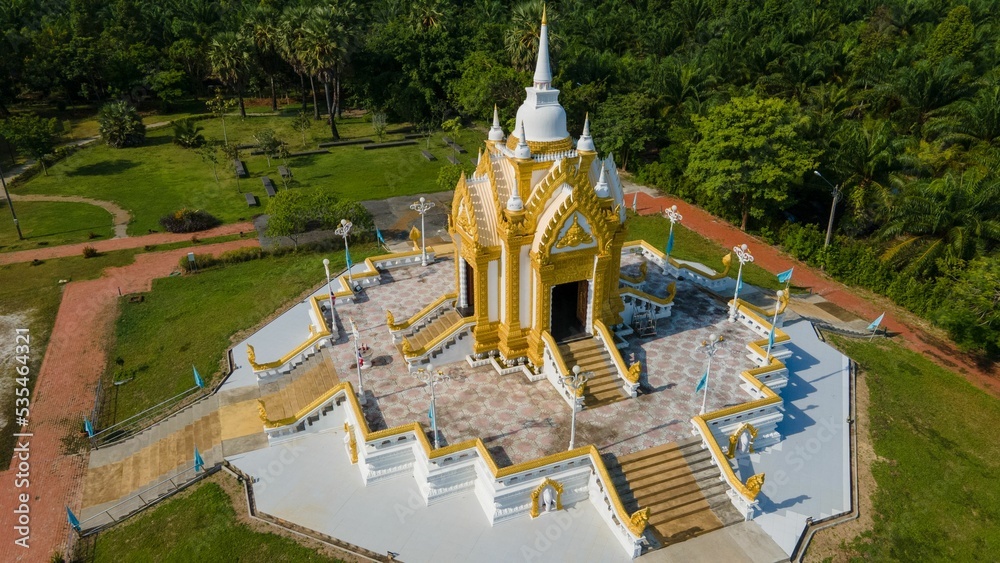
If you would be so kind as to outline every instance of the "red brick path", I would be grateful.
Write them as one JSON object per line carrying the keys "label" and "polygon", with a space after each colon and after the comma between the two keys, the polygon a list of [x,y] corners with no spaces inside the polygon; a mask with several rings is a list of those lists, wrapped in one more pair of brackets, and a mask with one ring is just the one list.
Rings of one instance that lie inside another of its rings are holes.
{"label": "red brick path", "polygon": [[[728,248],[748,242],[756,264],[776,274],[795,266],[794,280],[795,286],[811,288],[812,292],[864,319],[873,319],[883,312],[887,312],[884,324],[892,333],[898,333],[906,346],[929,357],[938,364],[961,373],[971,382],[992,395],[1000,397],[1000,370],[996,365],[981,367],[968,355],[961,352],[950,342],[929,333],[910,320],[913,316],[880,297],[864,297],[860,292],[832,279],[821,272],[779,251],[774,247],[747,234],[731,224],[681,200],[666,196],[655,197],[639,191],[636,207],[639,214],[654,215],[673,205],[677,205],[685,226]],[[624,200],[631,207],[633,194],[629,193]]]}
{"label": "red brick path", "polygon": [[256,231],[251,223],[245,222],[225,225],[206,231],[186,234],[160,233],[125,238],[109,239],[91,242],[48,247],[4,253],[0,253],[0,265],[31,261],[35,259],[44,260],[55,258],[71,256],[81,256],[85,246],[92,246],[100,252],[144,247],[148,245],[156,245],[190,241],[193,236],[204,239],[247,232],[249,238],[256,238]]}
{"label": "red brick path", "polygon": [[[15,500],[21,491],[14,488],[17,464],[15,459],[8,470],[0,473],[0,561],[48,561],[52,552],[65,550],[70,531],[63,506],[68,505],[79,514],[86,457],[62,455],[61,438],[82,425],[82,419],[92,408],[96,384],[103,372],[114,322],[118,314],[118,290],[127,293],[150,291],[153,279],[170,275],[189,247],[169,251],[139,254],[132,265],[107,269],[100,279],[74,282],[66,285],[48,346],[31,399],[30,423],[25,431],[35,434],[30,440],[30,549],[15,546]],[[257,245],[255,238],[201,246],[198,252],[214,254],[236,248]],[[137,237],[119,242],[140,240],[147,237]]]}

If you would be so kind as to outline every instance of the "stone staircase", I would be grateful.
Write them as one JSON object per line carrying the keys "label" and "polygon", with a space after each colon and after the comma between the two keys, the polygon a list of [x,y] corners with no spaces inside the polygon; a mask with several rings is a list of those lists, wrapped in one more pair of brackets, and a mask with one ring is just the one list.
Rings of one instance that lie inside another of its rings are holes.
{"label": "stone staircase", "polygon": [[268,419],[279,420],[293,415],[340,382],[328,349],[324,349],[318,354],[314,355],[297,367],[289,377],[260,385],[260,397],[265,403]]}
{"label": "stone staircase", "polygon": [[585,390],[584,403],[585,408],[594,408],[613,403],[627,398],[610,353],[593,337],[559,345],[560,352],[569,369],[578,364],[584,372],[592,372],[591,378],[587,382]]}
{"label": "stone staircase", "polygon": [[607,461],[609,472],[627,511],[632,512],[641,508],[650,508],[649,530],[660,545],[651,545],[653,549],[687,540],[720,528],[742,522],[743,518],[731,504],[726,493],[726,485],[721,479],[721,472],[712,462],[710,452],[701,448],[700,440],[693,439],[678,443],[670,443],[640,451]]}
{"label": "stone staircase", "polygon": [[415,332],[414,334],[405,338],[412,350],[418,350],[422,349],[435,338],[443,333],[463,319],[456,309],[449,309],[440,316]]}

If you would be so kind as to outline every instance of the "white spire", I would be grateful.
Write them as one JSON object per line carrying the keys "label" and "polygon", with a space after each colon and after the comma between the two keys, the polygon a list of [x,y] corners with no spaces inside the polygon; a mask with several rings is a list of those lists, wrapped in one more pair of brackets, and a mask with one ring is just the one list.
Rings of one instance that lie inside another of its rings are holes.
{"label": "white spire", "polygon": [[595,144],[590,134],[589,123],[589,111],[586,116],[582,134],[577,143],[577,151],[585,151],[596,152]]}
{"label": "white spire", "polygon": [[609,185],[606,178],[606,170],[604,164],[602,163],[600,175],[597,183],[595,186],[595,192],[598,197],[603,198],[609,197],[610,194]]}
{"label": "white spire", "polygon": [[519,212],[524,210],[523,202],[519,194],[516,179],[513,185],[513,190],[512,194],[508,199],[506,207],[508,211],[515,212]]}
{"label": "white spire", "polygon": [[493,123],[488,135],[488,139],[492,141],[502,141],[504,137],[504,134],[499,122],[498,111],[496,104],[494,107],[493,119]]}
{"label": "white spire", "polygon": [[523,120],[521,123],[518,139],[518,143],[514,151],[514,157],[520,159],[531,159],[531,151],[526,141],[526,137]]}
{"label": "white spire", "polygon": [[543,4],[543,11],[540,30],[538,53],[533,81],[536,88],[544,90],[549,88],[552,79],[549,55],[546,8]]}

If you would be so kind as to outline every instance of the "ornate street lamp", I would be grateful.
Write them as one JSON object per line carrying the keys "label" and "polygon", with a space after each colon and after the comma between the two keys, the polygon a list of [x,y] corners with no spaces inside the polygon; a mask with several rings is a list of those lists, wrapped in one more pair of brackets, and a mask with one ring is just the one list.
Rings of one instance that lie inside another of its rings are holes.
{"label": "ornate street lamp", "polygon": [[682,221],[683,217],[677,210],[677,205],[673,205],[664,212],[670,221],[670,228],[669,235],[666,247],[666,263],[669,263],[670,254],[672,251],[674,244],[674,229],[675,223]]}
{"label": "ornate street lamp", "polygon": [[573,450],[575,446],[575,438],[576,398],[579,391],[585,384],[592,374],[591,372],[581,372],[580,365],[575,365],[572,369],[572,375],[566,375],[562,376],[564,383],[573,391],[572,395],[574,403],[571,410],[571,435],[568,450]]}
{"label": "ornate street lamp", "polygon": [[746,243],[732,248],[736,254],[740,263],[733,301],[730,307],[729,318],[731,322],[735,321],[737,317],[738,307],[738,298],[742,283],[742,270],[745,263],[753,262],[754,258],[749,252]]}
{"label": "ornate street lamp", "polygon": [[418,201],[410,205],[410,209],[418,212],[421,217],[421,241],[422,259],[421,266],[427,266],[427,257],[425,241],[426,237],[425,224],[425,213],[436,205],[435,203],[430,201],[426,201],[425,197],[421,196]]}
{"label": "ornate street lamp", "polygon": [[331,323],[331,331],[333,327],[333,309],[335,304],[335,300],[332,288],[331,281],[331,276],[329,266],[330,260],[324,257],[323,263],[326,275],[327,283],[328,295],[330,303]]}
{"label": "ornate street lamp", "polygon": [[420,368],[414,375],[419,380],[429,385],[431,392],[431,405],[428,413],[432,427],[432,432],[434,439],[434,449],[440,448],[437,427],[436,400],[435,386],[438,382],[451,378],[444,374],[439,370],[435,370],[433,364],[429,363],[424,368]]}
{"label": "ornate street lamp", "polygon": [[335,230],[335,234],[344,238],[346,263],[348,271],[349,284],[353,290],[352,266],[352,262],[349,254],[348,237],[354,225],[349,221],[343,218],[339,224],[342,225]]}
{"label": "ornate street lamp", "polygon": [[709,389],[709,381],[713,358],[718,351],[718,346],[722,339],[721,337],[713,333],[709,337],[709,341],[703,341],[702,347],[706,348],[706,352],[709,358],[707,368],[704,377],[704,390],[703,403],[701,409],[700,414],[704,414],[706,412],[707,402],[707,396]]}

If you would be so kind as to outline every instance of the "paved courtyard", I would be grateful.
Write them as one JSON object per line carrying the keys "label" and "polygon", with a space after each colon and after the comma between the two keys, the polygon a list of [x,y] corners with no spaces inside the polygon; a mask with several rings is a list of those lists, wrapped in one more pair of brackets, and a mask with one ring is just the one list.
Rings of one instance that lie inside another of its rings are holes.
{"label": "paved courtyard", "polygon": [[[701,410],[702,394],[694,391],[697,381],[706,370],[707,356],[699,344],[714,332],[726,338],[714,360],[708,399],[708,411],[747,401],[749,396],[739,388],[739,372],[752,366],[744,346],[755,336],[740,324],[727,322],[725,306],[689,282],[679,280],[672,317],[659,321],[656,338],[632,338],[624,359],[634,354],[649,372],[644,377],[652,391],[637,398],[583,411],[577,414],[577,444],[594,443],[602,451],[620,455],[691,436],[690,418]],[[501,376],[488,366],[473,368],[463,361],[439,366],[451,379],[437,385],[437,416],[442,445],[481,437],[500,466],[518,463],[564,450],[569,442],[570,411],[547,380],[531,383],[520,373]],[[345,336],[335,342],[332,351],[340,378],[358,385],[348,319],[354,318],[364,342],[372,348],[371,369],[364,370],[364,386],[369,402],[365,415],[374,430],[418,421],[428,427],[429,389],[408,372],[397,347],[393,344],[386,325],[385,310],[391,310],[398,321],[410,316],[441,295],[455,290],[454,262],[445,256],[426,268],[416,267],[397,269],[383,275],[383,285],[369,288],[357,304],[337,303],[337,314]],[[664,296],[670,280],[656,265],[649,264],[647,291]],[[640,257],[630,255],[622,256],[626,271],[637,273]]]}

